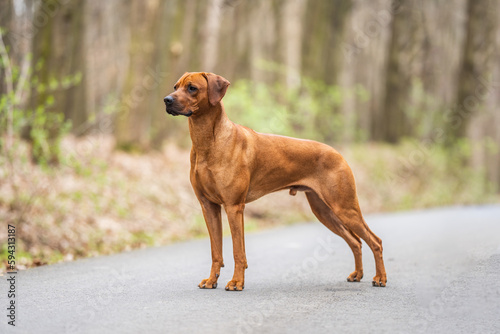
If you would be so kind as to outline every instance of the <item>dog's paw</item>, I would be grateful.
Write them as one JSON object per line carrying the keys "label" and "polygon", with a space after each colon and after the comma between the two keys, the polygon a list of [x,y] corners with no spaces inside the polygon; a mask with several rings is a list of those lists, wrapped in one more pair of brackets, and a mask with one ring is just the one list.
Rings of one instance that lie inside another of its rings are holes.
{"label": "dog's paw", "polygon": [[382,276],[376,276],[373,278],[372,285],[378,287],[385,287],[387,283],[387,279],[385,275],[380,275]]}
{"label": "dog's paw", "polygon": [[244,288],[244,283],[245,282],[241,281],[232,280],[228,282],[225,288],[226,291],[242,291]]}
{"label": "dog's paw", "polygon": [[363,272],[361,271],[355,271],[349,275],[347,279],[348,282],[360,282],[363,277]]}
{"label": "dog's paw", "polygon": [[197,286],[201,289],[213,289],[217,288],[217,281],[216,281],[209,279],[203,279],[199,285]]}

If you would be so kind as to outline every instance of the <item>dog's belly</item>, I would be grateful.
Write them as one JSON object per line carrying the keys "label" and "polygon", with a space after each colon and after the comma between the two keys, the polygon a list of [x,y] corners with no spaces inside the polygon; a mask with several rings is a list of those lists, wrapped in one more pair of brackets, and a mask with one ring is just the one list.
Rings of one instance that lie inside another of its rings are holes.
{"label": "dog's belly", "polygon": [[245,203],[249,203],[254,201],[265,195],[267,193],[260,191],[253,191],[250,189],[248,193],[246,198]]}
{"label": "dog's belly", "polygon": [[293,161],[288,161],[281,159],[287,163],[276,165],[271,165],[264,163],[260,164],[258,168],[251,174],[248,192],[246,198],[246,202],[252,202],[265,195],[274,192],[285,190],[291,190],[290,194],[295,195],[297,191],[310,191],[314,186],[314,180],[322,174],[321,167],[312,161],[307,165]]}
{"label": "dog's belly", "polygon": [[245,203],[249,203],[254,201],[270,193],[284,190],[288,190],[290,191],[290,195],[295,196],[297,192],[297,191],[301,191],[306,192],[313,191],[310,187],[298,184],[294,185],[293,185],[280,188],[269,191],[264,191],[254,190],[250,189],[247,195]]}

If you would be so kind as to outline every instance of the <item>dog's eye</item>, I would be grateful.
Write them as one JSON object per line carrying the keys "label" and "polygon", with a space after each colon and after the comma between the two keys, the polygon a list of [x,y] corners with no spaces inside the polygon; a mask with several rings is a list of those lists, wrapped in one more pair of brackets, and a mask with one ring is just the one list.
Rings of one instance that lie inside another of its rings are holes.
{"label": "dog's eye", "polygon": [[197,91],[197,87],[190,85],[189,87],[188,85],[188,89],[190,92],[194,92]]}
{"label": "dog's eye", "polygon": [[176,86],[173,87],[175,92],[177,90],[177,86]]}

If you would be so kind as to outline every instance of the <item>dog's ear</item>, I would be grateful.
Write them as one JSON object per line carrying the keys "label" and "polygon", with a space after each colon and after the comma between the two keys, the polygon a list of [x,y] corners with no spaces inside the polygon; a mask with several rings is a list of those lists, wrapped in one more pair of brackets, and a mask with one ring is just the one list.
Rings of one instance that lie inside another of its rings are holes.
{"label": "dog's ear", "polygon": [[206,79],[208,84],[207,87],[207,92],[210,104],[214,106],[221,101],[225,94],[230,83],[229,81],[222,77],[218,75],[211,73],[203,73],[203,75]]}

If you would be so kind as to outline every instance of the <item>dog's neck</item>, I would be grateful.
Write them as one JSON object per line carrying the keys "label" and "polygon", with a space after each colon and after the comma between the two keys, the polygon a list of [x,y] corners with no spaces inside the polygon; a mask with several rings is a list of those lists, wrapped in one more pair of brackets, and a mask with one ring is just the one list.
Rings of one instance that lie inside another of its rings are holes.
{"label": "dog's neck", "polygon": [[226,115],[221,101],[220,103],[212,107],[203,114],[189,117],[189,129],[194,151],[200,154],[204,152],[208,153],[217,145],[218,141],[223,140],[226,134],[230,134],[233,124]]}

